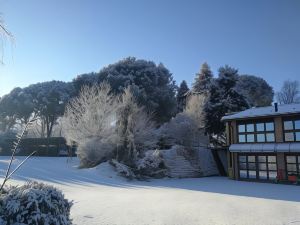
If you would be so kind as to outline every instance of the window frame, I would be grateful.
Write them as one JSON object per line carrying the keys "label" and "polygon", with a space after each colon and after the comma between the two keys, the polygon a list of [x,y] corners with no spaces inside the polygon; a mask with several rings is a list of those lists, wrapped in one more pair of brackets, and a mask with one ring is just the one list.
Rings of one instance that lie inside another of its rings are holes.
{"label": "window frame", "polygon": [[[283,138],[284,142],[290,143],[295,142],[300,142],[300,140],[296,140],[296,133],[300,133],[300,128],[298,129],[295,128],[295,121],[300,121],[300,117],[298,116],[296,117],[284,117],[282,120],[282,128]],[[287,121],[291,121],[293,125],[293,129],[288,129],[286,130],[284,126],[284,123]],[[286,140],[286,136],[284,135],[287,133],[293,133],[293,141],[290,141]]]}
{"label": "window frame", "polygon": [[[288,164],[291,165],[296,165],[296,176],[300,176],[300,153],[286,153],[284,159],[285,157],[285,161],[286,177],[290,176],[288,175],[290,174],[288,173],[293,171],[288,171]],[[287,161],[287,157],[289,156],[294,156],[296,158],[296,162],[294,163],[288,163]]]}
{"label": "window frame", "polygon": [[[276,141],[276,136],[275,132],[276,132],[274,119],[269,119],[265,120],[254,120],[238,121],[236,126],[237,132],[237,143],[241,144],[258,143],[275,143]],[[250,132],[247,132],[247,125],[250,125],[248,124],[253,124],[254,126],[254,130]],[[263,124],[264,128],[264,130],[262,131],[257,131],[257,124]],[[264,136],[264,141],[262,142],[257,140],[259,139],[257,138],[258,134],[263,134]],[[273,134],[274,140],[272,141],[267,141],[267,134]],[[272,123],[273,125],[273,129],[272,131],[268,131],[267,128],[267,123]],[[247,134],[248,135],[254,135],[254,141],[252,142],[248,142]],[[240,125],[244,125],[245,127],[245,131],[243,132],[239,132],[239,127]],[[245,142],[240,142],[240,138],[239,137],[240,135],[244,135],[245,139]]]}

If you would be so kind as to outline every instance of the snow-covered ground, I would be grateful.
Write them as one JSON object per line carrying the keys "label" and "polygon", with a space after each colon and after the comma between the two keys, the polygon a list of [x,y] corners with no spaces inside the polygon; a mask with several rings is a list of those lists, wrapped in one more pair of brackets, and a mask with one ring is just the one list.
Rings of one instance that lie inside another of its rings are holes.
{"label": "snow-covered ground", "polygon": [[[147,182],[135,181],[128,181],[115,175],[109,164],[103,164],[93,169],[77,170],[78,161],[74,159],[67,163],[67,158],[38,158],[31,158],[17,173],[9,183],[16,184],[32,179],[50,183],[63,190],[67,198],[75,201],[71,212],[74,224],[81,225],[208,225],[295,225],[300,224],[300,186],[295,186],[233,181],[226,178],[220,177],[181,179],[170,179],[152,180]],[[0,157],[0,174],[3,175],[8,163],[8,157]],[[15,162],[19,162],[20,157]]]}

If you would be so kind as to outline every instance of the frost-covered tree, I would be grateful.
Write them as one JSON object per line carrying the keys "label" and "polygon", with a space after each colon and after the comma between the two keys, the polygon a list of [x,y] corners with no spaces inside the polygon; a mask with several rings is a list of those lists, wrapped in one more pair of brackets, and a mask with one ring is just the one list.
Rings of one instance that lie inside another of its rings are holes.
{"label": "frost-covered tree", "polygon": [[78,97],[71,100],[68,104],[64,115],[62,119],[62,126],[64,135],[68,143],[72,143],[74,142],[78,144],[78,149],[77,153],[81,161],[82,166],[92,166],[96,165],[111,155],[117,146],[118,140],[116,129],[117,117],[117,113],[120,107],[119,98],[112,94],[110,85],[106,83],[101,83],[100,85],[88,86],[83,87]]}
{"label": "frost-covered tree", "polygon": [[279,103],[280,104],[284,104],[299,103],[300,101],[300,90],[299,81],[295,80],[296,81],[287,80],[285,81],[284,81],[283,85],[280,91],[276,94],[277,100]]}
{"label": "frost-covered tree", "polygon": [[194,94],[196,95],[191,95],[188,99],[186,108],[184,112],[186,114],[192,118],[199,129],[201,129],[205,127],[205,113],[204,109],[207,99],[207,98],[205,95],[201,94]]}
{"label": "frost-covered tree", "polygon": [[117,159],[124,162],[128,165],[134,166],[137,161],[137,159],[143,151],[155,148],[157,140],[156,136],[154,132],[155,125],[152,121],[148,113],[146,112],[144,107],[139,106],[133,93],[130,87],[127,87],[124,92],[121,98],[120,107],[117,116],[117,128],[119,140],[118,153]]}
{"label": "frost-covered tree", "polygon": [[193,89],[192,87],[193,92],[202,93],[206,94],[209,92],[210,88],[213,78],[213,74],[208,64],[207,63],[203,63],[201,67],[201,69],[199,73],[197,73],[193,84]]}
{"label": "frost-covered tree", "polygon": [[133,57],[128,57],[114,64],[112,64],[102,69],[99,73],[95,73],[80,75],[73,81],[77,89],[84,85],[93,85],[95,82],[100,83],[104,81],[109,83],[114,93],[121,94],[127,86],[135,86],[133,87],[138,104],[145,106],[146,110],[153,112],[154,119],[160,123],[169,120],[176,112],[176,101],[175,94],[177,88],[173,79],[172,75],[166,67],[162,64],[156,65],[153,61],[139,60]]}
{"label": "frost-covered tree", "polygon": [[34,113],[38,114],[40,119],[44,125],[46,137],[50,137],[52,133],[53,128],[56,123],[58,118],[63,115],[66,105],[70,99],[74,94],[74,89],[72,83],[68,83],[60,81],[49,81],[51,82],[46,82],[34,84],[27,87],[23,89],[24,92],[32,96],[32,102],[34,106]]}
{"label": "frost-covered tree", "polygon": [[176,97],[177,101],[177,112],[182,112],[184,110],[186,103],[186,95],[189,90],[188,86],[185,80],[183,80],[180,85],[178,89]]}
{"label": "frost-covered tree", "polygon": [[243,95],[237,92],[236,88],[236,84],[238,80],[238,70],[235,69],[226,65],[227,66],[219,68],[219,75],[217,79],[213,83],[210,89],[210,93],[209,98],[205,106],[206,120],[206,130],[208,134],[212,135],[214,134],[219,135],[223,133],[225,128],[223,123],[221,122],[221,118],[227,113],[240,111],[245,109],[249,107],[248,103]]}
{"label": "frost-covered tree", "polygon": [[238,81],[236,85],[236,89],[239,93],[244,95],[250,107],[259,107],[272,105],[274,94],[273,88],[262,78],[256,76],[250,75],[242,75],[238,77]]}

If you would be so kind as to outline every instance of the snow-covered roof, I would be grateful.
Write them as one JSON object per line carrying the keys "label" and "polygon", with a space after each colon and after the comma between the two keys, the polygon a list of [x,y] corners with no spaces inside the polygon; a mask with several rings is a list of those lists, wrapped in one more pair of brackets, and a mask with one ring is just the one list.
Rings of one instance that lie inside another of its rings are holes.
{"label": "snow-covered roof", "polygon": [[222,121],[238,119],[243,119],[257,117],[274,116],[278,115],[291,114],[300,113],[300,104],[286,104],[284,105],[278,105],[278,111],[275,111],[275,106],[259,107],[255,108],[251,108],[246,110],[222,117]]}
{"label": "snow-covered roof", "polygon": [[245,144],[234,144],[230,145],[229,150],[231,152],[300,152],[300,143],[296,143],[295,142],[291,143],[265,143]]}

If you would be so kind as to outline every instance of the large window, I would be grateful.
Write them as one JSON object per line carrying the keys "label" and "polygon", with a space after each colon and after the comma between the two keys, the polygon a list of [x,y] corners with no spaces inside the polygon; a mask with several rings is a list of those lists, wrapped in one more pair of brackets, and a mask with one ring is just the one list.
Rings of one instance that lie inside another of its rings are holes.
{"label": "large window", "polygon": [[300,141],[300,119],[285,119],[283,123],[284,131],[284,138],[285,142],[295,142]]}
{"label": "large window", "polygon": [[239,177],[242,179],[251,179],[268,180],[272,180],[276,179],[277,175],[277,162],[276,157],[277,156],[273,155],[245,154],[239,154],[238,158],[239,164]]}
{"label": "large window", "polygon": [[266,122],[246,123],[242,123],[238,124],[238,142],[241,143],[252,143],[257,142],[261,143],[266,142],[275,142],[274,126],[274,122],[273,121],[270,121]]}
{"label": "large window", "polygon": [[287,173],[289,175],[300,175],[300,155],[286,155],[286,159]]}

